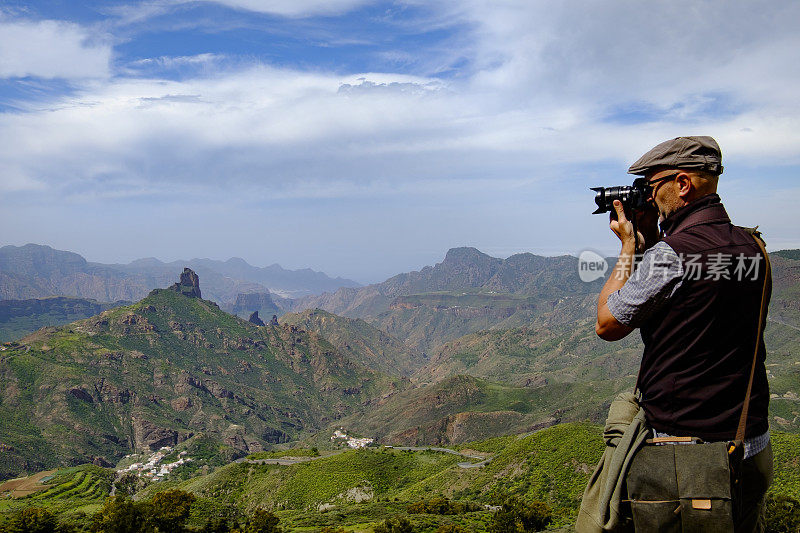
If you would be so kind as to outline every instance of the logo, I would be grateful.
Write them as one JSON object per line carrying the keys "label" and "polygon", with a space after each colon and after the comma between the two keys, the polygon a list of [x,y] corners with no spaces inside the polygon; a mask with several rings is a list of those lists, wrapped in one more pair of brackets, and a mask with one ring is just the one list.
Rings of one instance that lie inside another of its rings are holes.
{"label": "logo", "polygon": [[585,250],[580,253],[578,260],[578,271],[581,281],[586,282],[591,282],[604,277],[608,269],[608,263],[602,256],[591,250]]}

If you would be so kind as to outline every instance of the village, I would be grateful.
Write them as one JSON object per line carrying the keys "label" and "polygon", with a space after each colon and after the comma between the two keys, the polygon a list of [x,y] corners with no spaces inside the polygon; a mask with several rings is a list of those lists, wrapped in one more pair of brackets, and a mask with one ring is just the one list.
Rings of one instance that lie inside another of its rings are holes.
{"label": "village", "polygon": [[334,442],[338,439],[343,439],[347,444],[351,448],[360,448],[368,446],[374,443],[374,438],[358,438],[350,436],[342,429],[334,431],[331,437],[330,441]]}
{"label": "village", "polygon": [[[173,451],[172,447],[165,446],[151,454],[142,462],[136,462],[124,468],[118,470],[118,473],[123,473],[130,472],[135,473],[142,477],[148,478],[154,481],[159,481],[169,474],[175,469],[182,465],[192,461],[192,458],[186,457],[187,451],[182,451],[178,454],[178,458],[175,462],[163,463],[161,461]],[[138,454],[130,454],[125,456],[124,460],[134,458],[138,458]]]}

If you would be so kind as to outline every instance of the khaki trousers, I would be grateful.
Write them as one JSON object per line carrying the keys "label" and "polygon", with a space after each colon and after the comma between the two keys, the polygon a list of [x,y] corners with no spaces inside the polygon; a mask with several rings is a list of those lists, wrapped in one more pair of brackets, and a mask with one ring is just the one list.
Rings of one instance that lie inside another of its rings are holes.
{"label": "khaki trousers", "polygon": [[773,454],[770,442],[766,448],[754,456],[743,461],[742,468],[742,503],[743,515],[740,523],[736,525],[735,533],[763,533],[765,529],[764,509],[766,492],[773,480]]}

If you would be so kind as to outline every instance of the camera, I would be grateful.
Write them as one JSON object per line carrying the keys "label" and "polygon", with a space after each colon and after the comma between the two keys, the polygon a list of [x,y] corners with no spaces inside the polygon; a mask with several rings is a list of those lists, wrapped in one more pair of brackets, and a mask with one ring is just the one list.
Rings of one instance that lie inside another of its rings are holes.
{"label": "camera", "polygon": [[633,210],[642,210],[648,206],[647,200],[652,195],[652,188],[647,184],[647,180],[643,178],[636,178],[631,186],[595,187],[589,189],[596,192],[595,201],[597,208],[592,214],[598,214],[615,211],[613,205],[614,200],[620,200],[626,213],[630,213]]}

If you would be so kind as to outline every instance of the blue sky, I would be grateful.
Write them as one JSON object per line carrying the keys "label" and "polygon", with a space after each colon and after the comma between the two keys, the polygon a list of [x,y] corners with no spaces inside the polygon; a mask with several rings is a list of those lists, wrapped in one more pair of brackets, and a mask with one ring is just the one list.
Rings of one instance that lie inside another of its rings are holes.
{"label": "blue sky", "polygon": [[94,261],[125,262],[137,258],[242,257],[252,264],[314,269],[369,282],[440,261],[450,246],[474,246],[497,257],[519,252],[576,255],[586,247],[613,254],[618,247],[601,216],[593,216],[591,186],[629,183],[626,167],[654,144],[679,135],[714,135],[722,146],[726,168],[719,190],[735,223],[762,227],[770,249],[800,247],[795,211],[800,199],[800,104],[795,92],[800,78],[800,4],[791,1],[551,2],[526,0],[476,1],[260,0],[108,2],[53,1],[4,2],[0,9],[0,190],[0,244],[42,243],[78,252]]}

